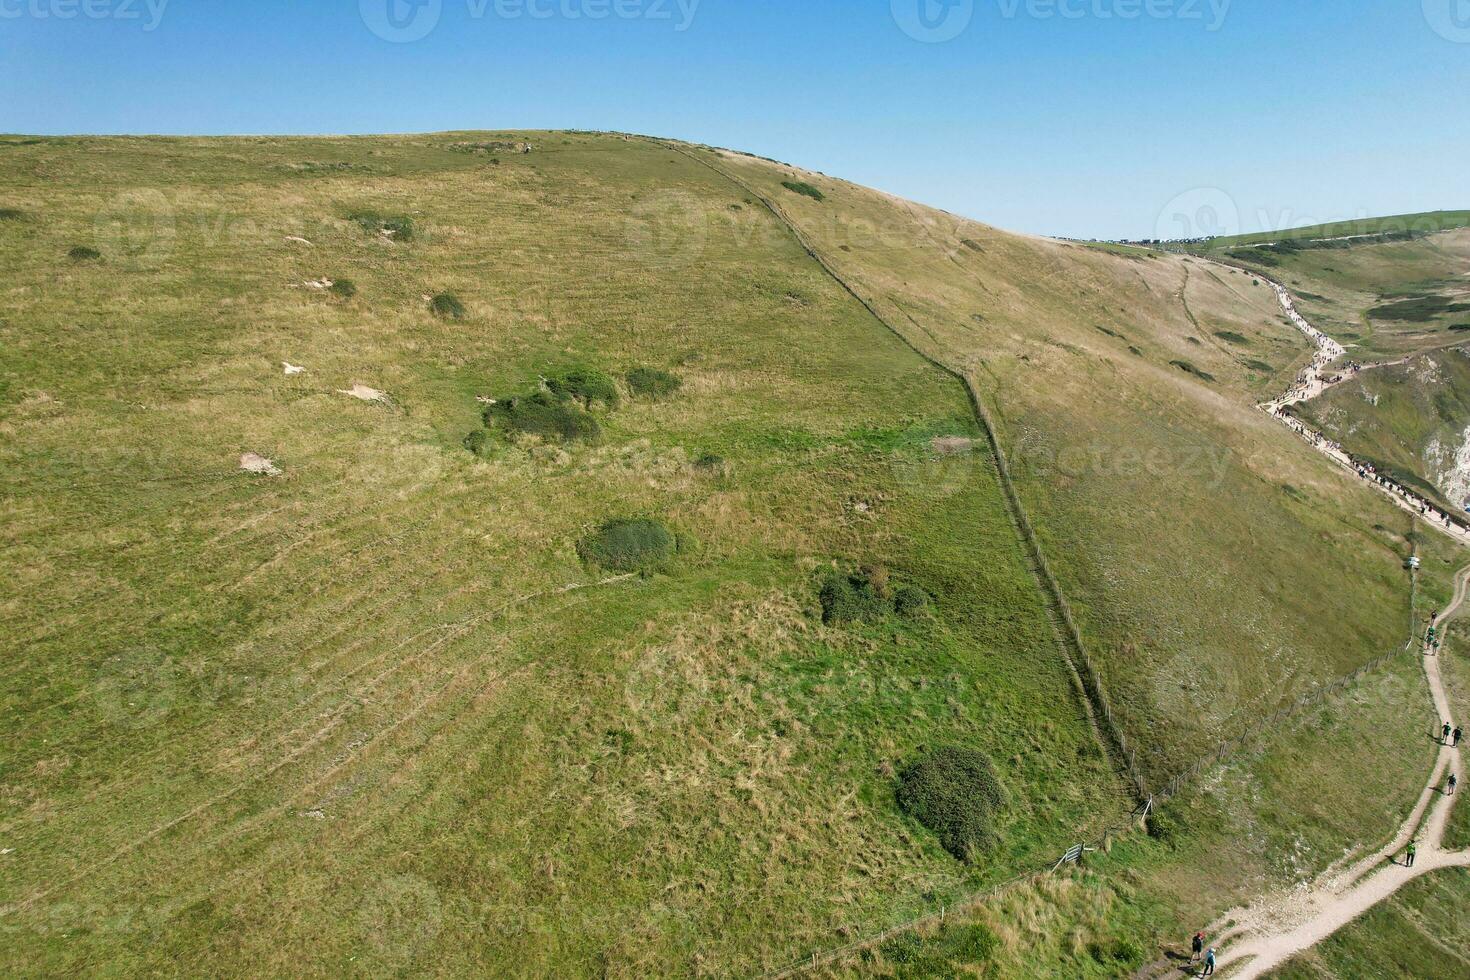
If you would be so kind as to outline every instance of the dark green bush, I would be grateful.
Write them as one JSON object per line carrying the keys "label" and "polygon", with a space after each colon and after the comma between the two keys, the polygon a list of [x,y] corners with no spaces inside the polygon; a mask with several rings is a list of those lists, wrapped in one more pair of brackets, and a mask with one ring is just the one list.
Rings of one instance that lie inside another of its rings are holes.
{"label": "dark green bush", "polygon": [[546,386],[557,398],[577,400],[588,408],[595,402],[601,402],[609,406],[618,405],[619,397],[614,381],[603,372],[590,368],[574,368],[560,373],[547,379]]}
{"label": "dark green bush", "polygon": [[1216,379],[1213,375],[1200,369],[1190,362],[1180,359],[1170,361],[1170,364],[1189,374],[1208,382],[1214,382]]}
{"label": "dark green bush", "polygon": [[824,623],[830,625],[881,619],[890,613],[892,609],[890,602],[877,592],[869,578],[861,574],[846,574],[834,572],[827,576],[821,586],[819,596],[821,603]]}
{"label": "dark green bush", "polygon": [[992,818],[1005,803],[1004,793],[988,759],[979,751],[957,747],[942,747],[906,767],[898,776],[897,802],[904,811],[936,834],[942,846],[957,859],[971,862],[996,843]]}
{"label": "dark green bush", "polygon": [[349,279],[335,279],[330,289],[332,293],[344,299],[351,298],[357,294],[357,288],[354,282]]}
{"label": "dark green bush", "polygon": [[412,241],[415,236],[415,224],[411,217],[399,215],[384,215],[374,211],[357,211],[348,215],[348,219],[358,224],[363,230],[376,235],[380,235],[386,232],[394,241],[403,242]]}
{"label": "dark green bush", "polygon": [[825,195],[817,188],[806,182],[788,181],[783,181],[782,185],[790,191],[809,197],[819,202],[825,201]]}
{"label": "dark green bush", "polygon": [[430,302],[430,309],[437,317],[453,319],[461,319],[465,316],[466,310],[462,302],[452,293],[444,292],[433,296]]}
{"label": "dark green bush", "polygon": [[640,367],[629,372],[626,378],[629,388],[635,396],[657,399],[671,397],[682,385],[682,379],[669,372],[644,367]]}
{"label": "dark green bush", "polygon": [[623,572],[649,570],[658,566],[673,556],[678,548],[675,536],[659,522],[647,519],[610,521],[578,542],[577,551],[585,562],[611,570]]}
{"label": "dark green bush", "polygon": [[531,395],[499,401],[486,409],[484,416],[487,425],[497,425],[510,435],[530,435],[566,442],[595,440],[600,434],[600,426],[595,418],[575,405],[546,392],[536,392]]}
{"label": "dark green bush", "polygon": [[472,431],[463,441],[464,447],[472,453],[478,456],[483,455],[489,443],[489,433],[483,428]]}
{"label": "dark green bush", "polygon": [[24,212],[18,209],[12,208],[0,208],[0,220],[19,220],[24,217]]}
{"label": "dark green bush", "polygon": [[1183,829],[1182,825],[1173,812],[1167,810],[1153,809],[1146,820],[1146,830],[1149,836],[1163,844],[1172,846],[1181,836]]}
{"label": "dark green bush", "polygon": [[724,457],[711,453],[705,453],[695,460],[694,464],[697,468],[705,470],[721,470],[725,468],[726,464]]}
{"label": "dark green bush", "polygon": [[94,248],[86,246],[76,246],[68,251],[68,257],[75,261],[88,261],[97,260],[102,257],[100,252]]}
{"label": "dark green bush", "polygon": [[1230,331],[1216,331],[1215,336],[1230,343],[1238,345],[1250,345],[1251,342],[1249,338],[1235,331]]}
{"label": "dark green bush", "polygon": [[895,612],[901,616],[916,616],[928,609],[930,601],[930,595],[924,590],[916,586],[908,585],[902,585],[894,592],[893,601]]}

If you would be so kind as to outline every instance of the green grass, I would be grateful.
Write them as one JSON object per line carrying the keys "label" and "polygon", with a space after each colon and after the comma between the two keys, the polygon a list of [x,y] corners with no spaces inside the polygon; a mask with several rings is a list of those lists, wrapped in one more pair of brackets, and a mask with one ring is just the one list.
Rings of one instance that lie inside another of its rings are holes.
{"label": "green grass", "polygon": [[1300,227],[1283,231],[1247,234],[1210,239],[1208,247],[1217,251],[1229,249],[1237,246],[1284,241],[1310,241],[1314,239],[1335,238],[1364,235],[1376,235],[1410,233],[1430,233],[1470,227],[1470,211],[1437,211],[1414,214],[1359,219]]}
{"label": "green grass", "polygon": [[[1274,383],[1216,334],[1246,336],[1256,360],[1288,374],[1305,351],[1252,277],[1173,255],[1138,261],[1102,250],[1004,235],[829,181],[818,199],[780,186],[792,173],[744,156],[731,165],[782,206],[903,337],[872,317],[745,188],[665,145],[592,134],[449,133],[421,138],[53,139],[6,144],[0,199],[43,217],[0,237],[0,496],[5,502],[0,610],[14,655],[0,669],[0,698],[14,734],[0,751],[7,792],[3,966],[9,974],[307,974],[750,975],[909,919],[1054,859],[1132,806],[1079,708],[1048,612],[963,386],[907,343],[970,377],[995,417],[1024,504],[1147,773],[1163,777],[1271,708],[1402,641],[1404,521],[1331,471],[1252,407]],[[1388,686],[1322,709],[1177,801],[1171,840],[1127,838],[1079,873],[1020,889],[916,950],[878,951],[874,970],[992,961],[1031,976],[1109,976],[1185,921],[1382,832],[1414,789],[1424,693],[1395,671]],[[898,806],[897,774],[937,746],[962,746],[989,759],[1007,800],[992,812],[985,860],[966,864]],[[887,570],[883,615],[824,624],[820,584],[833,569]],[[677,366],[679,397],[613,400],[593,384],[647,363]],[[586,561],[588,537],[631,514],[657,522],[681,547],[639,524],[630,561]],[[636,225],[674,193],[695,220],[673,246]],[[358,285],[354,302],[329,302],[293,285],[329,269]],[[534,142],[493,170],[453,143]],[[59,259],[79,242],[105,254],[105,272]],[[432,316],[425,295],[452,294],[473,317]],[[245,452],[272,458],[280,477],[241,476]],[[357,383],[389,393],[387,405],[344,396]],[[645,572],[606,585],[620,562]],[[1185,358],[1215,384],[1169,365]]]}
{"label": "green grass", "polygon": [[[0,240],[0,335],[5,635],[17,652],[0,672],[0,699],[17,735],[0,752],[9,795],[1,901],[8,941],[0,957],[7,973],[302,973],[755,974],[850,927],[882,926],[1041,860],[1120,797],[1079,712],[992,469],[984,455],[934,456],[932,435],[977,438],[961,386],[914,355],[829,279],[771,217],[725,180],[656,146],[605,136],[526,134],[538,153],[505,161],[487,185],[482,157],[443,148],[444,138],[58,140],[7,148],[0,197],[47,216]],[[969,744],[993,759],[1012,800],[995,824],[994,864],[967,867],[903,815],[893,795],[897,768],[933,744]],[[558,365],[680,364],[681,397],[596,408],[598,443],[508,439],[478,399],[531,393]],[[834,562],[881,566],[935,598],[925,614],[839,628],[823,626],[814,583]],[[617,515],[651,515],[695,544],[655,573],[602,587],[576,543]],[[56,259],[110,227],[97,218],[141,187],[161,190],[173,231],[95,274]],[[629,230],[630,207],[673,190],[700,210],[704,231],[688,265],[672,264]],[[353,303],[326,302],[295,284],[329,269],[358,284]],[[437,290],[461,297],[474,320],[431,317],[422,297]],[[271,457],[283,475],[246,479],[236,468],[245,451]],[[379,233],[389,215],[413,216],[412,247]],[[309,177],[286,168],[303,160],[370,166]],[[360,383],[389,393],[392,405],[366,404],[338,393]],[[476,456],[462,442],[478,429],[488,442]]]}

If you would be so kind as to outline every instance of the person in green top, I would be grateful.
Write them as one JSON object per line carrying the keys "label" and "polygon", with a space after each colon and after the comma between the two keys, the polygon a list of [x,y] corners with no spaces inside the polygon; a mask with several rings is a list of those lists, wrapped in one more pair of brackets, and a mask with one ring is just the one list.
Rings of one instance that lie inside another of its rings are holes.
{"label": "person in green top", "polygon": [[1417,840],[1411,840],[1406,848],[1405,857],[1405,867],[1413,867],[1417,851]]}

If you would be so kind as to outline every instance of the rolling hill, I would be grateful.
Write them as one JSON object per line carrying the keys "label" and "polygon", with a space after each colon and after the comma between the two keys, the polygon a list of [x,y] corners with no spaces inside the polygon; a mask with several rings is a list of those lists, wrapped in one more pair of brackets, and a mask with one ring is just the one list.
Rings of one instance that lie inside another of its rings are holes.
{"label": "rolling hill", "polygon": [[[1416,609],[1443,599],[1453,556],[1254,408],[1286,385],[1309,353],[1258,276],[1193,255],[1125,254],[1008,233],[825,176],[732,151],[617,133],[462,133],[367,138],[0,138],[0,476],[4,505],[4,786],[0,896],[7,972],[609,975],[760,974],[1044,869],[1169,786],[1180,792],[1147,826],[1072,878],[1027,881],[999,897],[1049,925],[1040,934],[985,915],[948,955],[1018,975],[1112,976],[1165,936],[1272,882],[1325,866],[1393,821],[1418,793],[1426,705],[1411,663],[1265,731],[1260,721],[1404,644]],[[1417,593],[1402,565],[1415,546],[1429,560]]]}

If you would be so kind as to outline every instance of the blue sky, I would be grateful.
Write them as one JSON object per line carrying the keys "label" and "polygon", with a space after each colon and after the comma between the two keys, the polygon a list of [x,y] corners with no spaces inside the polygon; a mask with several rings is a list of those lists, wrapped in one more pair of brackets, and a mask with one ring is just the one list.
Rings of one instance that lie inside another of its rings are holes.
{"label": "blue sky", "polygon": [[740,148],[827,172],[1015,230],[1086,237],[1152,237],[1159,232],[1261,230],[1334,219],[1470,205],[1470,0],[0,0],[0,131],[24,133],[355,133],[487,128],[582,128],[643,132]]}

